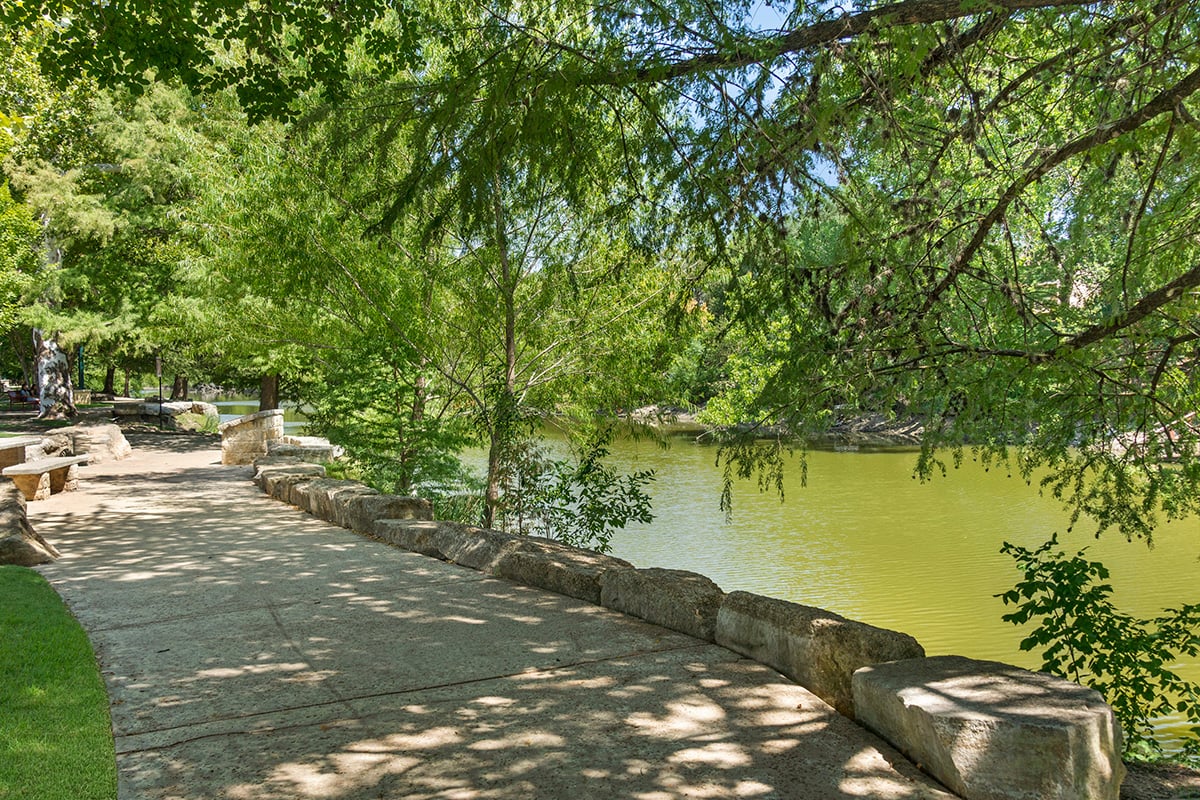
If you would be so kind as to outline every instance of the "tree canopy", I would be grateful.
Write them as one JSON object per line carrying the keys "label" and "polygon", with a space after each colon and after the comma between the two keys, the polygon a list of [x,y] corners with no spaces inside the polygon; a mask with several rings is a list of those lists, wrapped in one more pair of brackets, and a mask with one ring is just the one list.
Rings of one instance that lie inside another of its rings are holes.
{"label": "tree canopy", "polygon": [[[1198,510],[1196,285],[1200,284],[1196,222],[1197,14],[1184,0],[1085,3],[1074,0],[912,0],[844,6],[781,4],[768,25],[749,3],[658,2],[633,6],[584,3],[185,3],[78,4],[56,1],[8,6],[5,23],[50,25],[42,62],[53,76],[81,69],[105,86],[171,76],[197,88],[234,87],[252,116],[290,118],[340,107],[343,135],[330,146],[378,155],[375,184],[357,199],[383,234],[419,204],[427,220],[455,222],[471,238],[485,231],[498,179],[527,193],[547,180],[571,203],[605,185],[639,246],[696,266],[680,304],[698,304],[720,320],[726,372],[708,419],[724,424],[755,422],[805,434],[836,422],[840,409],[924,419],[929,471],[937,467],[936,446],[981,445],[987,458],[1009,458],[1031,481],[1050,468],[1047,486],[1078,510],[1132,534],[1148,535],[1158,512],[1180,515]],[[730,451],[746,467],[771,465],[770,453],[751,446]],[[406,161],[381,156],[394,141],[415,155]]]}

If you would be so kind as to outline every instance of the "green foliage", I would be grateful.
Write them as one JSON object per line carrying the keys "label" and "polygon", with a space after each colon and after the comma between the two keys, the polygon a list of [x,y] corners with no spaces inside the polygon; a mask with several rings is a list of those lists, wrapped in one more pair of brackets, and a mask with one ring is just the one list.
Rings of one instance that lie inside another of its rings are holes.
{"label": "green foliage", "polygon": [[0,705],[5,711],[5,723],[0,728],[0,795],[11,800],[111,800],[116,797],[116,766],[107,695],[87,636],[52,589],[35,571],[23,567],[0,566],[0,673]]}
{"label": "green foliage", "polygon": [[1108,570],[1101,563],[1087,560],[1083,550],[1069,557],[1059,549],[1056,536],[1032,551],[1006,542],[1000,550],[1014,559],[1023,577],[1000,598],[1015,609],[1002,618],[1016,625],[1037,624],[1019,646],[1026,651],[1040,648],[1044,670],[1097,689],[1110,703],[1123,729],[1125,753],[1133,757],[1162,757],[1163,745],[1154,735],[1154,721],[1166,715],[1179,714],[1192,722],[1192,734],[1184,753],[1200,754],[1200,686],[1180,678],[1171,668],[1183,658],[1200,655],[1200,604],[1184,605],[1147,621],[1120,612],[1112,603]]}
{"label": "green foliage", "polygon": [[95,78],[107,89],[122,86],[142,92],[151,80],[177,78],[190,87],[210,91],[232,88],[255,119],[293,115],[294,102],[306,92],[316,92],[335,100],[343,96],[349,56],[362,49],[377,56],[381,64],[405,65],[416,60],[416,19],[407,5],[389,0],[358,0],[354,3],[298,2],[285,3],[155,0],[124,2],[118,10],[105,4],[79,3],[68,0],[30,0],[0,5],[0,22],[7,28],[49,26],[47,45],[41,54],[42,69],[60,81],[69,81],[81,72]]}
{"label": "green foliage", "polygon": [[343,351],[326,353],[316,366],[319,371],[306,377],[299,390],[307,406],[308,429],[345,448],[347,460],[363,481],[386,492],[439,497],[466,481],[467,473],[455,455],[470,441],[470,432],[463,423],[445,417],[446,406],[423,394],[419,382],[413,382],[400,364],[390,360],[385,344],[365,341],[361,344],[376,344],[361,352]]}
{"label": "green foliage", "polygon": [[574,447],[571,459],[553,459],[533,438],[527,439],[510,456],[509,478],[497,518],[500,528],[526,535],[537,535],[558,540],[576,547],[608,552],[613,533],[631,522],[650,523],[653,519],[651,500],[644,488],[655,479],[652,469],[621,475],[604,462],[610,452],[608,448],[614,434],[612,426],[606,426],[583,437]]}

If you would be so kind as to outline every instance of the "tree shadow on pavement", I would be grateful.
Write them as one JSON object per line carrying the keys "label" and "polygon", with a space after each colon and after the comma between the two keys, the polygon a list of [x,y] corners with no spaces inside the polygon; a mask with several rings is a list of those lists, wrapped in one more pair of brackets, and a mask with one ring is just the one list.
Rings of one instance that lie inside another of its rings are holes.
{"label": "tree shadow on pavement", "polygon": [[60,546],[65,558],[43,569],[91,635],[110,692],[122,796],[173,798],[522,798],[920,798],[945,796],[894,752],[802,688],[724,649],[576,600],[492,578],[360,537],[264,497],[248,483],[246,470],[203,465],[138,474],[99,474],[87,484],[88,504],[40,512],[37,528]]}

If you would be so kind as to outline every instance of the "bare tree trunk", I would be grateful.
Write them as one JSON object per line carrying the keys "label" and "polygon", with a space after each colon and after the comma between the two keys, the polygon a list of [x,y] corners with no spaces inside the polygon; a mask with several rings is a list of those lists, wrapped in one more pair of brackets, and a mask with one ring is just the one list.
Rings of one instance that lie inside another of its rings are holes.
{"label": "bare tree trunk", "polygon": [[36,355],[39,393],[41,407],[38,419],[61,419],[74,416],[78,413],[74,403],[69,361],[67,355],[58,345],[53,335],[46,339],[39,329],[33,329],[33,342]]}
{"label": "bare tree trunk", "polygon": [[263,411],[277,409],[280,407],[279,396],[279,388],[280,376],[278,373],[262,375],[260,382],[260,396],[259,411]]}
{"label": "bare tree trunk", "polygon": [[131,368],[126,367],[123,371],[123,397],[130,397]]}
{"label": "bare tree trunk", "polygon": [[109,365],[106,369],[104,382],[103,393],[104,394],[110,397],[115,396],[115,387],[116,365]]}
{"label": "bare tree trunk", "polygon": [[181,373],[177,373],[174,378],[170,399],[171,401],[188,400],[188,378],[186,374]]}

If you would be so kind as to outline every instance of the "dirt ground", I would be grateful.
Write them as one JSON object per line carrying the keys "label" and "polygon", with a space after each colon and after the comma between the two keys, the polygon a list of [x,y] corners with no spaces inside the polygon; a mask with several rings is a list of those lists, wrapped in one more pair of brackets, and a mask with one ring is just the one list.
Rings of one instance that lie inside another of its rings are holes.
{"label": "dirt ground", "polygon": [[1134,764],[1127,764],[1128,774],[1122,786],[1121,800],[1181,800],[1185,798],[1200,798],[1200,772],[1182,767],[1171,765]]}

